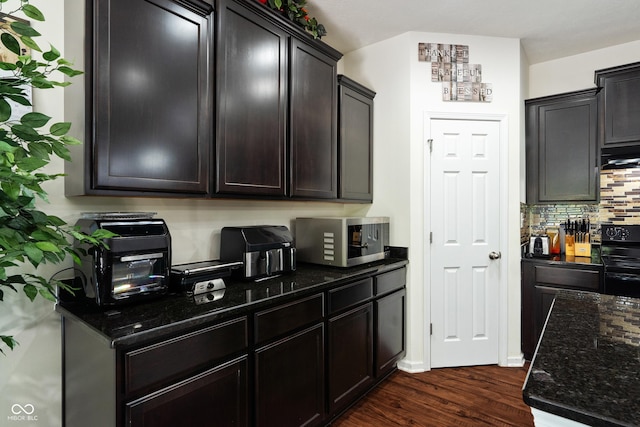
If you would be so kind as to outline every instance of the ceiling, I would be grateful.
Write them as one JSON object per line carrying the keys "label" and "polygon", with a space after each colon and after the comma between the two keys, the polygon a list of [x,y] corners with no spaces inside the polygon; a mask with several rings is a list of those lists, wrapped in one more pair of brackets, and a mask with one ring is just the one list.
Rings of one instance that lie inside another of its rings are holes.
{"label": "ceiling", "polygon": [[[538,63],[624,43],[640,39],[640,1],[632,0],[512,0],[308,0],[307,8],[309,15],[325,26],[328,33],[322,40],[344,53],[411,31],[514,38],[520,39],[530,64]],[[424,40],[430,42],[443,43],[447,40]]]}

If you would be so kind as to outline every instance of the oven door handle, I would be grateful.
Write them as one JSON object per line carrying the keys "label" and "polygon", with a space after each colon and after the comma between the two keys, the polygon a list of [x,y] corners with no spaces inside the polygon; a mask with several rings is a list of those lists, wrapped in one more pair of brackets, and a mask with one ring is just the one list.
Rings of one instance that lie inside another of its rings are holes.
{"label": "oven door handle", "polygon": [[631,273],[611,272],[605,272],[605,282],[607,279],[612,280],[621,280],[629,282],[640,282],[640,275]]}

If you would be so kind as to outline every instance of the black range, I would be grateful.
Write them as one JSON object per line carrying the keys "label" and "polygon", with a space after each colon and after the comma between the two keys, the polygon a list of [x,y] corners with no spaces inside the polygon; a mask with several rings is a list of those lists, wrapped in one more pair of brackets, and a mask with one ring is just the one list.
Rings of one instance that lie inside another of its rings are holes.
{"label": "black range", "polygon": [[618,225],[602,224],[602,233],[601,256],[604,267],[604,293],[614,295],[640,297],[640,225]]}

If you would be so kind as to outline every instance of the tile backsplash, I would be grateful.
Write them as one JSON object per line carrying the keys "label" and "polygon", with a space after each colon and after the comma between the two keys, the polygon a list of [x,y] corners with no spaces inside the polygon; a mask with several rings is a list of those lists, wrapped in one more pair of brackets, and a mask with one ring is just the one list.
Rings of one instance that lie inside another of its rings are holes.
{"label": "tile backsplash", "polygon": [[640,168],[631,168],[629,169],[618,169],[602,171],[600,175],[600,223],[628,224],[640,224]]}
{"label": "tile backsplash", "polygon": [[565,223],[569,218],[573,221],[577,219],[588,219],[591,224],[590,234],[593,243],[600,242],[599,211],[599,204],[564,204],[526,205],[522,204],[521,209],[522,215],[529,221],[522,221],[525,223],[521,232],[522,243],[526,242],[531,234],[540,234],[545,232],[547,228],[558,228],[560,224]]}
{"label": "tile backsplash", "polygon": [[521,240],[524,244],[531,234],[543,233],[547,228],[556,227],[571,217],[571,220],[580,219],[589,219],[591,223],[590,233],[594,243],[601,242],[600,224],[604,223],[627,224],[640,224],[640,168],[605,170],[600,172],[600,204],[553,204],[533,205],[521,204]]}

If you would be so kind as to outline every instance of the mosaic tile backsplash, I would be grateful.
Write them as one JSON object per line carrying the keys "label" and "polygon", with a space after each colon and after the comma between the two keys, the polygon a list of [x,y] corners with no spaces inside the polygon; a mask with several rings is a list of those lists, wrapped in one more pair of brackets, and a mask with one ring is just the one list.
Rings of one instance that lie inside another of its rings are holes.
{"label": "mosaic tile backsplash", "polygon": [[531,205],[521,204],[521,241],[525,244],[531,234],[543,233],[548,228],[557,227],[568,219],[588,219],[591,224],[590,234],[594,243],[601,242],[600,224],[604,223],[625,224],[640,224],[640,168],[605,170],[600,172],[600,204],[579,204]]}
{"label": "mosaic tile backsplash", "polygon": [[525,224],[521,232],[522,242],[525,243],[531,234],[542,234],[549,228],[557,228],[569,219],[572,221],[579,219],[589,220],[591,226],[589,231],[592,243],[600,243],[599,212],[599,204],[586,204],[582,205],[570,204],[557,204],[555,205],[522,205],[520,209],[524,209],[524,217],[528,220],[528,224]]}
{"label": "mosaic tile backsplash", "polygon": [[640,168],[634,168],[632,169],[622,169],[602,171],[600,175],[600,223],[627,224],[640,224]]}

